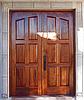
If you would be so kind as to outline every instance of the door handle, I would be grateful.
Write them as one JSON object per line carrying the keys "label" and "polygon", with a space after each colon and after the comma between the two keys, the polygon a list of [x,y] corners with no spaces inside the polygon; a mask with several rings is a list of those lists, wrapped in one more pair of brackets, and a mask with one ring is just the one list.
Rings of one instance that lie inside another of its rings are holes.
{"label": "door handle", "polygon": [[57,39],[61,40],[60,39],[60,34],[57,34]]}
{"label": "door handle", "polygon": [[36,69],[34,75],[34,79],[36,82],[37,74],[36,76],[37,72]]}
{"label": "door handle", "polygon": [[46,71],[46,54],[45,52],[43,57],[44,63],[44,71]]}

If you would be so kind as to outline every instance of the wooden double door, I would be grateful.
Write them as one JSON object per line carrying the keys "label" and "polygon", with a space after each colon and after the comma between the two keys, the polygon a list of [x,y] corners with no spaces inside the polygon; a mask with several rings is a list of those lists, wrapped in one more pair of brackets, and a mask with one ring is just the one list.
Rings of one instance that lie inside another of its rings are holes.
{"label": "wooden double door", "polygon": [[15,11],[10,13],[10,96],[20,96],[39,95],[74,95],[75,93],[75,75],[74,56],[74,41],[73,43],[74,38],[74,34],[73,27],[74,29],[73,16],[73,11],[58,11],[60,12],[52,11],[26,11],[22,12],[18,11],[18,12]]}

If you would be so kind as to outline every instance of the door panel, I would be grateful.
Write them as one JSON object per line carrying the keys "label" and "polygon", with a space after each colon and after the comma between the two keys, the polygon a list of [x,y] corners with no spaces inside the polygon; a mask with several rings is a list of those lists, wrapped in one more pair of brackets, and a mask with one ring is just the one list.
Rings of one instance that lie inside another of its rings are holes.
{"label": "door panel", "polygon": [[28,22],[29,22],[28,26],[29,24],[29,28],[28,31],[29,29],[29,33],[28,36],[29,34],[29,39],[32,40],[32,39],[36,40],[37,38],[38,26],[38,17],[36,16],[32,16],[34,17],[29,17]]}
{"label": "door panel", "polygon": [[55,94],[64,95],[74,95],[74,80],[75,82],[74,75],[74,61],[73,63],[74,57],[74,51],[73,44],[74,46],[73,37],[73,12],[39,12],[33,11],[35,12],[30,12],[24,11],[26,12],[12,12],[11,17],[11,30],[10,41],[11,39],[10,52],[11,57],[10,64],[10,78],[10,91],[11,96],[20,96],[39,95],[57,95]]}
{"label": "door panel", "polygon": [[60,38],[63,39],[69,39],[69,20],[61,18],[60,19]]}
{"label": "door panel", "polygon": [[48,51],[48,55],[47,53],[48,57],[48,63],[56,63],[57,61],[57,45],[53,43],[52,45],[52,43],[47,45]]}
{"label": "door panel", "polygon": [[67,63],[65,64],[70,63],[70,48],[69,43],[62,43],[64,44],[60,44],[60,50],[59,48],[60,52],[59,50],[60,54],[60,63]]}
{"label": "door panel", "polygon": [[41,69],[41,55],[40,57],[41,53],[41,38],[37,35],[38,31],[38,15],[34,14],[32,16],[32,13],[31,13],[27,15],[20,13],[16,14],[18,13],[13,13],[12,16],[12,50],[11,48],[12,52],[12,71],[14,68],[14,72],[15,73],[11,72],[12,76],[12,80],[13,78],[15,79],[13,80],[12,81],[11,86],[14,88],[10,91],[12,91],[12,95],[15,96],[23,96],[32,95],[36,95],[40,94],[37,92],[40,90],[41,84],[40,86],[41,82],[41,71],[40,73]]}
{"label": "door panel", "polygon": [[[72,49],[73,51],[73,41],[71,37],[72,35],[73,37],[73,32],[70,30],[73,30],[73,25],[70,24],[73,22],[73,18],[71,14],[69,13],[65,14],[61,13],[57,13],[55,14],[46,14],[46,21],[44,21],[48,23],[45,23],[48,28],[46,30],[47,33],[43,33],[48,35],[47,36],[43,41],[45,41],[45,48],[44,46],[45,50],[46,54],[45,54],[47,58],[46,59],[46,68],[47,66],[46,70],[43,70],[44,78],[43,77],[44,82],[44,86],[43,91],[44,94],[50,94],[48,95],[55,94],[65,94],[70,95],[68,94],[73,94],[71,90],[69,89],[72,89],[73,85],[70,84],[73,84],[73,77],[72,78],[72,80],[70,80],[71,76],[72,76],[74,75],[71,75],[70,70],[72,70],[72,61],[71,63],[72,58],[71,57],[73,54]],[[56,31],[56,27],[57,25],[58,29]],[[43,43],[42,45],[44,45],[44,42]],[[43,66],[44,68],[44,65]]]}
{"label": "door panel", "polygon": [[60,83],[61,86],[69,86],[69,68],[65,67],[61,67],[60,72],[61,73],[60,78],[61,82]]}

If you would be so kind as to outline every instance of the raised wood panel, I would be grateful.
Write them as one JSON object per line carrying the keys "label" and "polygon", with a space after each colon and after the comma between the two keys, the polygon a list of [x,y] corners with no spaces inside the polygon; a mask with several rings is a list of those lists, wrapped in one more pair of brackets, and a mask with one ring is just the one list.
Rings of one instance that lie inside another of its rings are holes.
{"label": "raised wood panel", "polygon": [[30,69],[29,67],[29,86],[32,87],[37,87],[38,81],[38,77],[37,79],[38,75],[38,71],[37,68],[35,68],[31,67]]}
{"label": "raised wood panel", "polygon": [[[48,96],[49,95],[69,95],[70,88],[67,86],[60,86],[56,87],[49,87],[47,91]],[[59,91],[59,92],[58,93],[58,91]],[[61,94],[59,94],[59,93],[60,93]]]}
{"label": "raised wood panel", "polygon": [[17,44],[16,47],[16,62],[19,63],[24,63],[25,61],[25,48],[24,44]]}
{"label": "raised wood panel", "polygon": [[47,49],[48,47],[48,52],[47,50],[48,54],[47,53],[48,56],[48,62],[51,63],[55,63],[57,60],[57,48],[56,44],[48,44]]}
{"label": "raised wood panel", "polygon": [[38,45],[36,44],[29,44],[29,63],[36,63],[37,62],[38,54]]}
{"label": "raised wood panel", "polygon": [[[10,45],[11,50],[10,54],[11,54],[10,58],[11,66],[10,70],[11,74],[10,87],[11,92],[12,92],[10,96],[15,96],[19,95],[20,96],[39,95],[48,95],[46,94],[53,95],[60,94],[64,95],[71,94],[69,95],[74,94],[74,60],[74,56],[72,54],[74,54],[73,33],[73,14],[74,13],[65,11],[67,12],[49,11],[51,12],[43,11],[32,11],[26,12],[28,11],[20,12],[21,11],[15,12],[15,10],[12,14],[11,24],[12,28],[11,29],[10,35],[11,47]],[[73,56],[73,58],[71,58],[72,56]]]}
{"label": "raised wood panel", "polygon": [[47,17],[47,29],[48,27],[47,31],[50,32],[55,32],[56,30],[56,17],[48,16]]}
{"label": "raised wood panel", "polygon": [[17,95],[15,96],[27,96],[29,91],[29,89],[25,87],[17,87],[16,89],[16,93]]}
{"label": "raised wood panel", "polygon": [[64,19],[60,18],[60,29],[61,39],[69,39],[69,20]]}
{"label": "raised wood panel", "polygon": [[51,87],[56,86],[57,82],[57,72],[56,68],[54,68],[50,67],[49,69],[48,67],[48,86]]}
{"label": "raised wood panel", "polygon": [[25,78],[25,84],[26,82],[25,87],[29,88],[29,76],[30,78],[29,73],[29,67],[27,65],[25,68],[25,75],[26,73]]}
{"label": "raised wood panel", "polygon": [[24,19],[19,19],[21,20],[16,20],[16,39],[19,40],[24,40],[25,38],[25,28]]}
{"label": "raised wood panel", "polygon": [[38,17],[36,16],[34,17],[29,17],[28,21],[29,31],[29,39],[34,40],[38,39],[37,38],[38,26]]}
{"label": "raised wood panel", "polygon": [[21,67],[18,66],[16,69],[16,76],[17,74],[16,81],[16,86],[19,87],[24,87],[25,83],[24,76],[24,67],[23,66]]}
{"label": "raised wood panel", "polygon": [[70,48],[69,44],[60,44],[60,63],[69,63],[70,61]]}
{"label": "raised wood panel", "polygon": [[60,78],[61,82],[60,85],[63,86],[68,86],[69,84],[69,67],[61,67],[60,72],[61,73]]}

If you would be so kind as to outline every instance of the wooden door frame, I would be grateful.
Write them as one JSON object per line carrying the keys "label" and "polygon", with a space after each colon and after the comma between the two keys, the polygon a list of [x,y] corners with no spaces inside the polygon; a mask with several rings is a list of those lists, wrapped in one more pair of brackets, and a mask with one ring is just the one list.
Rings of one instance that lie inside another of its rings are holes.
{"label": "wooden door frame", "polygon": [[28,9],[23,10],[17,9],[19,10],[14,9],[10,9],[9,12],[9,96],[11,96],[11,47],[12,43],[11,45],[11,40],[12,26],[11,28],[12,24],[11,26],[12,22],[11,24],[12,20],[12,13],[15,12],[73,12],[73,20],[74,18],[73,26],[73,48],[74,46],[73,52],[74,50],[73,58],[74,72],[74,84],[73,82],[74,88],[74,95],[72,96],[76,96],[76,45],[75,32],[75,11],[76,13],[75,9],[57,9],[51,10],[53,9],[49,10],[47,10],[41,9],[43,10],[39,9],[41,10],[33,9],[28,10]]}

